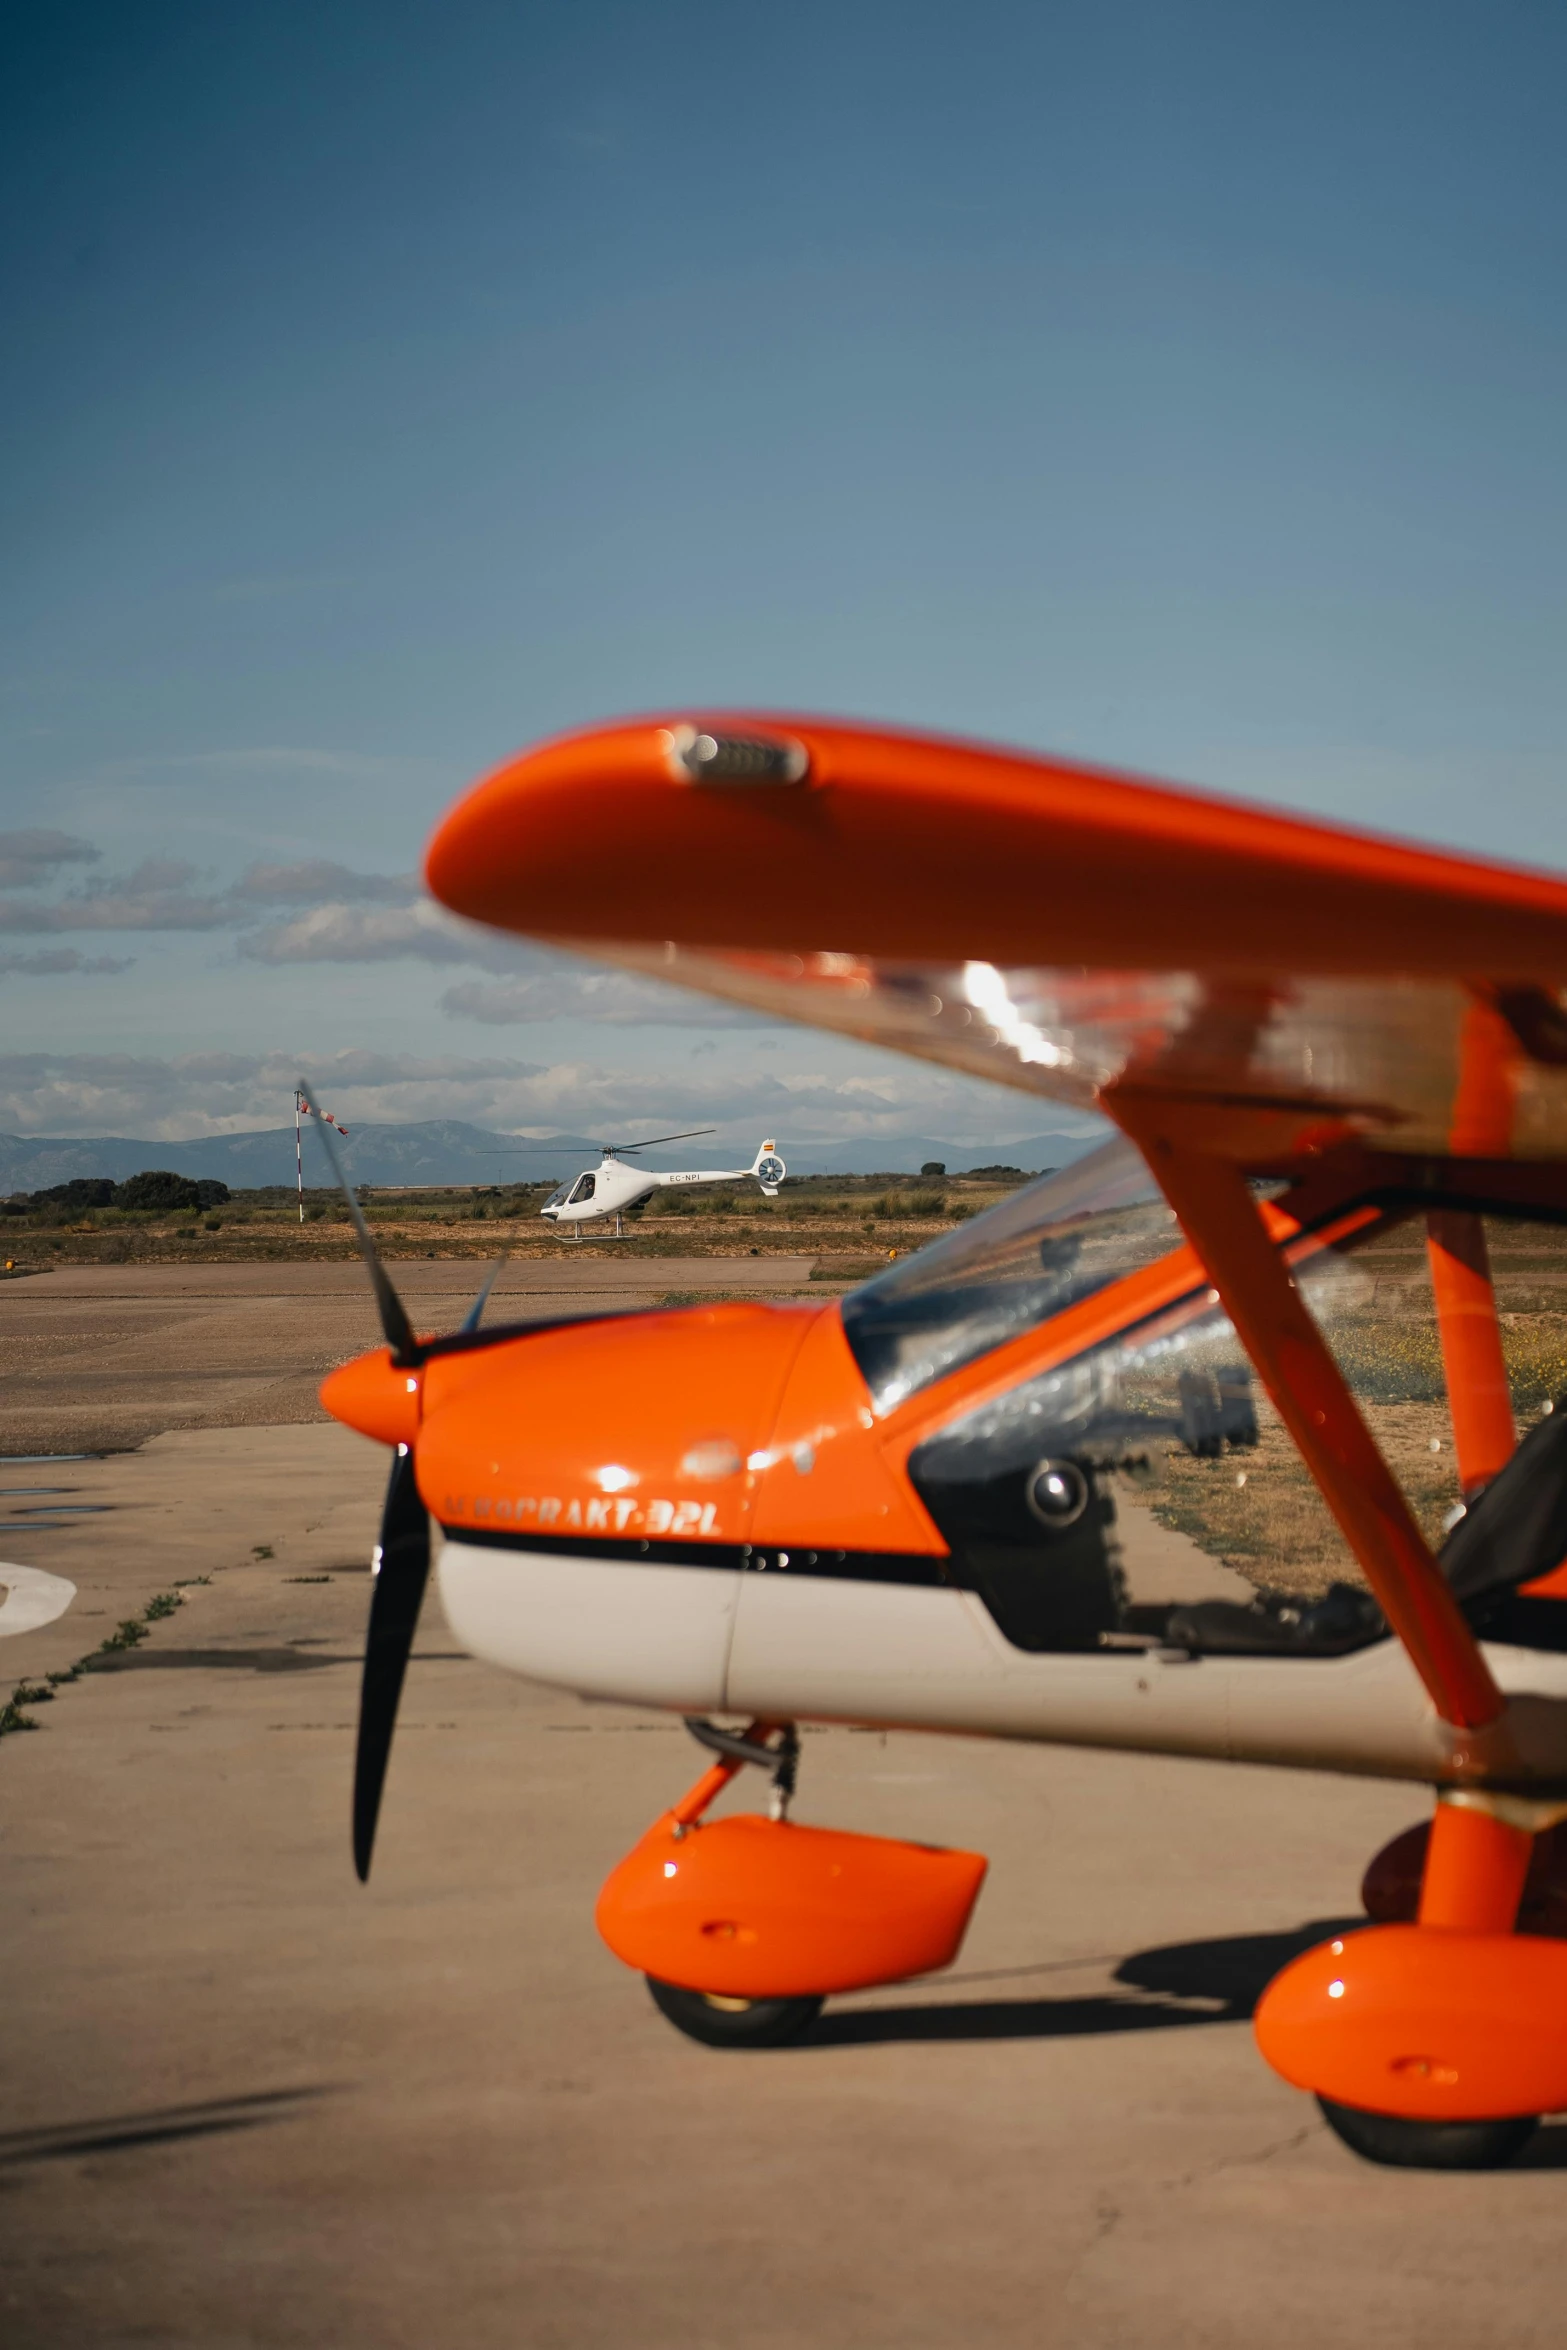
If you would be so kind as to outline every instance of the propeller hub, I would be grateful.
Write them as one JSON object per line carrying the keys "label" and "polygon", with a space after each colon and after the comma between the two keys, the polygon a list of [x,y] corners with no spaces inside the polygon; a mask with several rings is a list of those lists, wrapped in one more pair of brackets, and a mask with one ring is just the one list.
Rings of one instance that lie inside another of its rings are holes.
{"label": "propeller hub", "polygon": [[336,1420],[364,1435],[389,1446],[413,1445],[418,1432],[422,1406],[423,1371],[394,1365],[390,1349],[384,1347],[355,1358],[328,1374],[319,1391],[321,1403]]}

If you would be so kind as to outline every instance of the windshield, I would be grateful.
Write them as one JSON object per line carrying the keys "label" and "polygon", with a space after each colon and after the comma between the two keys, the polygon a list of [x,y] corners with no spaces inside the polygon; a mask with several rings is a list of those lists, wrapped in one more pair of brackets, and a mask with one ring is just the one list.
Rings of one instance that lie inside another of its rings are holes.
{"label": "windshield", "polygon": [[564,1203],[567,1196],[568,1186],[563,1183],[553,1192],[544,1204],[543,1212],[556,1207]]}
{"label": "windshield", "polygon": [[974,1360],[1176,1246],[1182,1236],[1141,1157],[1131,1143],[1119,1136],[1065,1170],[1042,1177],[843,1299],[841,1309],[844,1331],[880,1416],[958,1367]]}
{"label": "windshield", "polygon": [[[1209,1288],[1196,1284],[1181,1300],[965,1412],[915,1450],[908,1471],[924,1503],[1007,1638],[1026,1650],[1104,1647],[1139,1641],[1307,1651],[1312,1640],[1355,1645],[1381,1628],[1353,1558],[1273,1406],[1254,1378],[1236,1331]],[[1300,1289],[1338,1357],[1372,1430],[1433,1542],[1458,1498],[1447,1411],[1421,1348],[1421,1236],[1398,1234],[1386,1259],[1376,1244],[1374,1214],[1352,1218],[1338,1246],[1305,1234],[1287,1250]]]}

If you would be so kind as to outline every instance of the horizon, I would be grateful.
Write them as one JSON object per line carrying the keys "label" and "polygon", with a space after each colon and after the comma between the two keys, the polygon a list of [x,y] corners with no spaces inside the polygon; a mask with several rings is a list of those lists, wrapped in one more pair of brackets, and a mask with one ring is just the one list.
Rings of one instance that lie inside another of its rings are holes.
{"label": "horizon", "polygon": [[[414,1122],[366,1122],[341,1146],[346,1172],[356,1184],[393,1189],[526,1187],[569,1179],[585,1164],[596,1164],[603,1145],[593,1138],[561,1131],[535,1137],[446,1119]],[[195,1179],[218,1178],[234,1190],[296,1188],[295,1130],[290,1124],[177,1141],[122,1137],[22,1137],[0,1133],[0,1198],[42,1194],[74,1180],[124,1181],[134,1174],[162,1170]],[[972,1144],[936,1135],[779,1143],[792,1180],[886,1175],[917,1177],[931,1164],[953,1179],[986,1167],[1010,1166],[1022,1173],[1049,1172],[1079,1157],[1094,1144],[1049,1129],[1000,1144]],[[720,1163],[749,1164],[755,1136],[733,1151],[716,1138],[681,1149],[645,1150],[635,1162],[654,1172],[675,1172]],[[337,1180],[315,1139],[305,1142],[305,1190],[331,1191]]]}

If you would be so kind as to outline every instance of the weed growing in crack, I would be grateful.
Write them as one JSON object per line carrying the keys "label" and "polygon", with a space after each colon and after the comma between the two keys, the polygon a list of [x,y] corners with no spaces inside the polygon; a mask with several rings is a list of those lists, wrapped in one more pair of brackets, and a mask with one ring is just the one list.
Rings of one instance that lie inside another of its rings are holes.
{"label": "weed growing in crack", "polygon": [[[173,1614],[184,1604],[178,1587],[155,1595],[144,1608],[140,1617],[126,1618],[96,1648],[66,1668],[46,1674],[45,1683],[17,1683],[10,1699],[0,1709],[0,1738],[13,1732],[39,1728],[38,1724],[23,1708],[52,1700],[58,1689],[100,1668],[101,1660],[133,1649],[146,1639],[148,1626]],[[205,1582],[211,1579],[205,1576],[191,1580]]]}
{"label": "weed growing in crack", "polygon": [[98,1649],[80,1662],[80,1669],[91,1670],[95,1657],[131,1650],[147,1637],[146,1625],[139,1618],[124,1619],[116,1629],[100,1643]]}

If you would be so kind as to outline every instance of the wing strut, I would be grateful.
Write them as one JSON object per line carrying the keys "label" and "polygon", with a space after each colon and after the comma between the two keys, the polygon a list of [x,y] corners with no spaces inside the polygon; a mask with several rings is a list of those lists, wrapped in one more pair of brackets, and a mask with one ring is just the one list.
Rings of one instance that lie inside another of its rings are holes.
{"label": "wing strut", "polygon": [[1240,1166],[1171,1137],[1183,1122],[1179,1106],[1125,1091],[1104,1102],[1144,1151],[1172,1208],[1211,1278],[1278,1411],[1442,1718],[1460,1729],[1479,1729],[1499,1718],[1505,1705],[1472,1633],[1267,1229]]}
{"label": "wing strut", "polygon": [[1427,1251],[1462,1490],[1466,1503],[1505,1467],[1516,1448],[1517,1438],[1482,1217],[1464,1210],[1435,1208],[1427,1214]]}
{"label": "wing strut", "polygon": [[[1427,1216],[1428,1256],[1462,1488],[1466,1503],[1505,1466],[1518,1444],[1482,1218],[1468,1211],[1440,1208]],[[1467,1010],[1459,1037],[1459,1073],[1449,1143],[1456,1157],[1506,1158],[1511,1155],[1519,1047],[1511,1029],[1492,1005],[1476,1000]]]}

